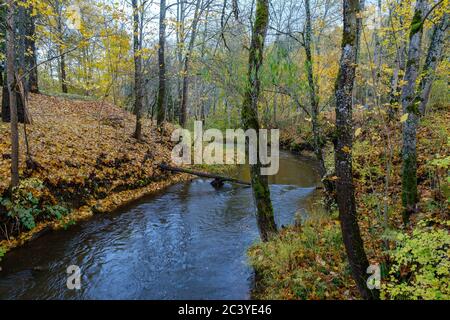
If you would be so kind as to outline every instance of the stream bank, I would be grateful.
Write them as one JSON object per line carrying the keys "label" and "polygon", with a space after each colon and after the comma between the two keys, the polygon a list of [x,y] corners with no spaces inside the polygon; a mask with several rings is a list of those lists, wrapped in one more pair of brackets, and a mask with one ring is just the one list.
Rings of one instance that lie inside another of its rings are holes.
{"label": "stream bank", "polygon": [[[8,253],[1,265],[4,270],[0,274],[0,298],[8,299],[250,299],[253,282],[253,272],[248,263],[247,249],[259,239],[252,203],[251,188],[228,184],[219,190],[214,189],[208,180],[196,179],[191,181],[178,183],[107,215],[95,215],[90,219],[69,227],[63,232],[51,232]],[[270,177],[271,190],[277,225],[282,228],[308,216],[321,194],[314,189],[319,183],[315,161],[311,158],[299,157],[286,152],[280,152],[280,173]],[[67,275],[66,269],[70,264],[79,266],[82,274],[80,290],[68,290],[66,286]],[[248,181],[248,168],[242,166],[237,178]]]}

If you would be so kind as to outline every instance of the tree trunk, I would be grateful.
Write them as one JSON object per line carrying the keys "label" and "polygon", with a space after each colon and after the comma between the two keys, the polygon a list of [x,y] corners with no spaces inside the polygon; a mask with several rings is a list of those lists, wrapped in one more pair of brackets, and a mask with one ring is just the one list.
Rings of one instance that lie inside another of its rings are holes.
{"label": "tree trunk", "polygon": [[403,113],[408,114],[408,118],[403,124],[402,169],[402,201],[404,209],[403,212],[403,219],[405,223],[409,222],[410,215],[415,211],[418,198],[417,191],[417,166],[416,135],[420,113],[415,89],[420,65],[421,46],[423,30],[423,19],[425,14],[426,4],[426,0],[417,0],[414,14],[410,29],[408,57],[406,71],[404,79],[406,83],[403,87],[401,97]]}
{"label": "tree trunk", "polygon": [[310,4],[309,0],[305,0],[306,21],[304,41],[304,45],[306,56],[306,61],[305,63],[308,76],[309,92],[311,107],[311,115],[312,129],[314,145],[314,152],[319,163],[320,176],[322,177],[326,174],[326,170],[321,145],[321,139],[319,119],[319,103],[317,93],[317,88],[314,80],[313,67],[313,60],[311,47],[312,31],[311,21]]}
{"label": "tree trunk", "polygon": [[64,33],[62,21],[63,17],[62,16],[62,7],[61,3],[58,0],[55,2],[57,14],[57,28],[59,39],[58,47],[58,51],[60,55],[60,77],[61,89],[63,93],[68,93],[67,83],[66,68],[66,59],[62,45],[64,42]]}
{"label": "tree trunk", "polygon": [[367,276],[366,271],[369,265],[361,236],[356,214],[356,207],[352,174],[352,156],[351,156],[353,132],[352,113],[352,101],[357,55],[357,40],[359,32],[357,17],[360,10],[360,5],[359,0],[343,0],[343,28],[342,51],[335,91],[336,107],[335,169],[337,178],[336,183],[337,201],[343,239],[352,273],[354,279],[361,295],[365,299],[372,299],[377,297],[377,292],[369,290],[366,283]]}
{"label": "tree trunk", "polygon": [[[269,14],[269,4],[268,0],[257,0],[256,5],[255,20],[252,32],[252,37],[249,56],[248,83],[245,92],[242,109],[242,121],[245,129],[254,129],[258,132],[259,128],[258,111],[258,100],[260,89],[260,83],[259,74],[263,59],[264,43],[268,26]],[[258,154],[257,163],[250,166],[253,195],[257,210],[257,222],[262,241],[268,241],[277,232],[272,205],[270,197],[270,191],[268,183],[268,176],[261,175],[261,169],[262,165]]]}
{"label": "tree trunk", "polygon": [[196,39],[198,21],[200,16],[200,8],[201,0],[197,0],[195,10],[194,16],[191,28],[191,33],[189,45],[188,50],[185,56],[184,62],[184,66],[182,74],[182,94],[181,99],[180,122],[180,126],[185,127],[187,120],[187,105],[188,93],[189,79],[188,75],[189,69],[190,57],[192,53],[195,42],[195,37]]}
{"label": "tree trunk", "polygon": [[15,47],[14,32],[15,34],[14,13],[15,7],[14,0],[8,0],[7,24],[7,84],[9,95],[9,101],[11,124],[11,187],[17,186],[19,182],[19,146],[18,123],[15,88]]}
{"label": "tree trunk", "polygon": [[142,60],[140,54],[139,24],[139,10],[137,0],[132,0],[133,16],[133,43],[134,65],[134,77],[135,82],[134,89],[135,93],[134,110],[136,117],[136,122],[134,136],[137,140],[142,140],[142,121],[141,117],[142,109]]}
{"label": "tree trunk", "polygon": [[421,115],[424,115],[426,110],[426,105],[427,105],[436,68],[439,61],[440,60],[444,42],[445,34],[446,30],[448,26],[448,14],[444,13],[439,23],[434,26],[430,45],[428,51],[424,67],[423,66],[422,77],[420,81],[419,88],[418,96],[420,99],[419,111]]}
{"label": "tree trunk", "polygon": [[25,59],[26,71],[31,69],[27,78],[27,82],[25,86],[27,92],[39,93],[38,80],[38,71],[36,67],[37,61],[36,49],[35,38],[35,18],[32,14],[32,8],[27,8],[27,21],[26,32],[25,45],[27,52]]}
{"label": "tree trunk", "polygon": [[166,4],[166,0],[160,0],[160,10],[159,33],[159,44],[158,53],[159,75],[159,83],[157,103],[157,125],[161,124],[165,119],[165,111],[164,109],[166,93],[166,85],[165,76],[166,78],[165,69],[165,22]]}

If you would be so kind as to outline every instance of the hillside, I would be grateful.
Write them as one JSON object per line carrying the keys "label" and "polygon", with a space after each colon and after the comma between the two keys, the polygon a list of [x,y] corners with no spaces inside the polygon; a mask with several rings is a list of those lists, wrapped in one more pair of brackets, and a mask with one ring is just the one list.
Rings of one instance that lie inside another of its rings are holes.
{"label": "hillside", "polygon": [[[28,227],[16,221],[21,219],[21,211],[15,216],[0,214],[2,228],[0,234],[1,246],[11,247],[27,239],[34,233],[45,228],[51,224],[52,227],[65,226],[79,219],[89,216],[94,212],[110,211],[130,201],[187,177],[182,175],[173,176],[160,171],[157,166],[160,162],[170,162],[171,143],[169,134],[173,128],[169,125],[164,128],[164,136],[147,119],[143,122],[144,139],[140,143],[133,138],[134,115],[107,102],[97,101],[80,101],[42,95],[30,94],[29,109],[32,119],[32,124],[26,126],[29,148],[32,161],[27,161],[25,143],[24,126],[20,124],[20,174],[22,181],[20,188],[26,196],[30,192],[36,200],[36,211],[32,212],[36,228],[31,222]],[[10,131],[8,123],[0,123],[0,192],[4,201],[9,194],[8,188],[10,179]],[[59,208],[62,214],[50,210],[53,214],[44,213],[44,208]],[[5,203],[0,210],[7,211]],[[32,232],[22,232],[32,228]],[[26,209],[30,209],[28,205],[24,205]],[[67,215],[66,210],[72,212]]]}

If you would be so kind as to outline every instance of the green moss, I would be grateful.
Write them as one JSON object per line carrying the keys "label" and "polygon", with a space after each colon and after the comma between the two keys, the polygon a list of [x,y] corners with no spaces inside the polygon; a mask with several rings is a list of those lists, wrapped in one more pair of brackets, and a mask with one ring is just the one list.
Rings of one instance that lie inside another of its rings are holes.
{"label": "green moss", "polygon": [[403,215],[403,219],[405,223],[409,221],[409,216],[418,200],[417,191],[417,171],[416,154],[411,154],[406,156],[403,160],[402,179],[402,202],[404,209]]}
{"label": "green moss", "polygon": [[422,31],[423,27],[423,23],[422,14],[421,10],[416,10],[413,17],[411,24],[410,37],[410,39],[417,33]]}
{"label": "green moss", "polygon": [[420,115],[419,107],[421,100],[421,98],[420,97],[416,97],[409,105],[407,108],[407,112],[410,114]]}
{"label": "green moss", "polygon": [[256,9],[255,23],[254,27],[256,31],[257,30],[265,29],[267,25],[269,16],[268,5],[267,0],[258,0],[257,2]]}

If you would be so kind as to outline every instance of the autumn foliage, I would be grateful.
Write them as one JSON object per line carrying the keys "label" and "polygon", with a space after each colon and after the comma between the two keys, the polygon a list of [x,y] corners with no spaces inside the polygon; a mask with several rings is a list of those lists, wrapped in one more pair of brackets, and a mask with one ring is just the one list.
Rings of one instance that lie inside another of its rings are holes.
{"label": "autumn foliage", "polygon": [[[39,192],[33,191],[40,205],[52,205],[61,204],[70,209],[74,209],[71,219],[84,215],[90,215],[94,211],[108,211],[184,176],[171,178],[169,174],[159,170],[157,165],[162,162],[170,162],[171,143],[168,137],[173,128],[168,124],[164,129],[164,135],[148,121],[144,121],[143,140],[138,143],[132,136],[134,128],[134,118],[132,114],[107,102],[72,100],[42,95],[30,94],[29,107],[33,120],[32,124],[26,126],[30,154],[27,158],[26,153],[23,124],[20,128],[21,149],[20,156],[20,176],[25,182],[31,178],[41,182],[43,186]],[[5,198],[10,197],[9,183],[10,177],[10,131],[7,123],[0,123],[0,194]],[[6,208],[2,206],[1,222],[5,227],[0,237],[11,240],[26,228],[11,231],[12,219],[5,214]],[[46,219],[38,216],[37,221]]]}

